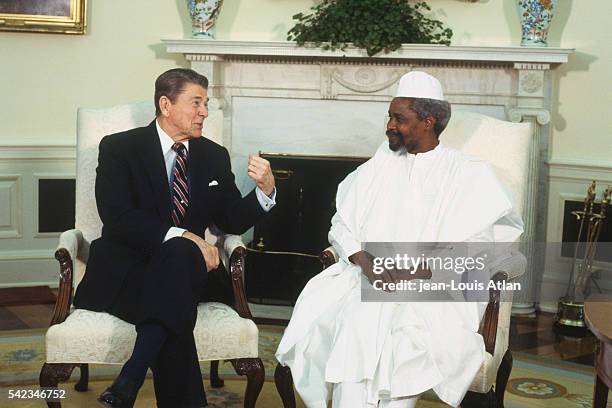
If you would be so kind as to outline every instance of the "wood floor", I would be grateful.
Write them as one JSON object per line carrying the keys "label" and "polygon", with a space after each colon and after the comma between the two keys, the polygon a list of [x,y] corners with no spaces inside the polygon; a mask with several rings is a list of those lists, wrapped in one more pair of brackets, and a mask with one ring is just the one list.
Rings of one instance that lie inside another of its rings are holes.
{"label": "wood floor", "polygon": [[553,329],[553,322],[554,314],[539,312],[536,318],[520,318],[513,317],[511,321],[510,336],[509,346],[512,351],[516,351],[587,365],[593,366],[596,341],[594,336],[589,332],[585,330],[577,336],[564,335],[556,333]]}

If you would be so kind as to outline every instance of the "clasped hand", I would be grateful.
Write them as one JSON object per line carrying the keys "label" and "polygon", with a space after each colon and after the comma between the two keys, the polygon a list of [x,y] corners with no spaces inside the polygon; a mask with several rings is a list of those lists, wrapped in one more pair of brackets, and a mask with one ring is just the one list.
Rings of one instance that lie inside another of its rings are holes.
{"label": "clasped hand", "polygon": [[216,246],[212,245],[207,242],[201,237],[189,231],[185,231],[181,236],[192,241],[197,245],[201,252],[205,261],[206,267],[208,272],[209,272],[215,269],[219,266],[220,261],[218,249]]}

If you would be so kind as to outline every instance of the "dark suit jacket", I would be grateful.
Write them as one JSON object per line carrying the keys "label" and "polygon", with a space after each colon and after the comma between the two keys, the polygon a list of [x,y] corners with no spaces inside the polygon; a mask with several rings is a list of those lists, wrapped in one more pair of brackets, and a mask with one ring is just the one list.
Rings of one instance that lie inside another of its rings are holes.
{"label": "dark suit jacket", "polygon": [[[102,237],[92,242],[85,276],[77,290],[74,303],[76,307],[97,311],[106,311],[116,298],[128,273],[140,273],[161,246],[166,233],[171,226],[171,194],[155,120],[149,126],[107,136],[100,141],[98,164],[95,189],[98,211],[103,223]],[[265,214],[258,201],[254,190],[243,198],[237,188],[231,171],[229,154],[225,148],[205,138],[189,140],[189,168],[190,196],[188,210],[182,227],[203,237],[205,229],[213,223],[226,233],[242,234]],[[214,179],[219,184],[212,186],[208,185]]]}

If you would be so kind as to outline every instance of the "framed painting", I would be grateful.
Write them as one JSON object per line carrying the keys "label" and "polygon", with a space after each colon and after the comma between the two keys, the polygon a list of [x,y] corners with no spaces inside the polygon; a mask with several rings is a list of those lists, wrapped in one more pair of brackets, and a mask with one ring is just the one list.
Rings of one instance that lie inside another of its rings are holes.
{"label": "framed painting", "polygon": [[84,34],[86,30],[86,0],[0,0],[0,30],[9,31],[23,31],[53,33],[74,34]]}

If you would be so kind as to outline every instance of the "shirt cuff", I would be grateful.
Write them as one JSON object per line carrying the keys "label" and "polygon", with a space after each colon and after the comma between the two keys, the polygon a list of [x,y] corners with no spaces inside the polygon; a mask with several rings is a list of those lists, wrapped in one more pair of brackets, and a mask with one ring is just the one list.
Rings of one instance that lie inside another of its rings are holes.
{"label": "shirt cuff", "polygon": [[165,236],[163,242],[164,243],[169,240],[173,238],[182,236],[183,233],[188,230],[182,228],[174,227],[170,227]]}
{"label": "shirt cuff", "polygon": [[266,212],[270,211],[276,204],[275,197],[276,199],[276,188],[274,188],[272,195],[272,197],[268,197],[259,187],[256,187],[256,195],[259,202],[263,210]]}

